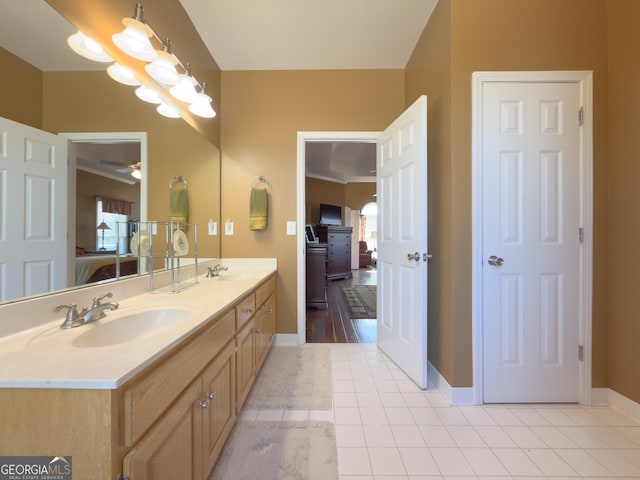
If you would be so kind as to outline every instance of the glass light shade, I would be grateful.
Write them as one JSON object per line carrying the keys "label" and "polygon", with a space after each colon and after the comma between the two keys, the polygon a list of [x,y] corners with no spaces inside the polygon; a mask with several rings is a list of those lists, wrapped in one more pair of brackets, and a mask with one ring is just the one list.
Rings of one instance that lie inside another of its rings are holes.
{"label": "glass light shade", "polygon": [[162,85],[176,85],[179,81],[179,76],[175,68],[176,60],[172,55],[164,51],[158,51],[156,60],[146,65],[145,69],[152,78]]}
{"label": "glass light shade", "polygon": [[180,115],[176,108],[163,102],[157,107],[157,111],[162,115],[169,118],[180,118]]}
{"label": "glass light shade", "polygon": [[158,54],[152,45],[149,38],[154,34],[149,27],[143,23],[133,18],[126,18],[122,20],[125,28],[122,32],[112,35],[113,41],[118,48],[132,57],[140,60],[149,62],[153,61],[157,58]]}
{"label": "glass light shade", "polygon": [[137,80],[133,72],[129,69],[117,63],[113,63],[107,70],[108,75],[118,82],[126,85],[135,86],[141,85],[141,82]]}
{"label": "glass light shade", "polygon": [[216,114],[211,105],[212,99],[211,97],[203,93],[199,93],[196,100],[188,107],[189,111],[198,116],[205,118],[214,118]]}
{"label": "glass light shade", "polygon": [[112,62],[113,60],[103,49],[101,45],[94,40],[79,31],[68,37],[67,42],[71,49],[78,54],[90,60],[100,62]]}
{"label": "glass light shade", "polygon": [[188,103],[193,103],[196,99],[198,95],[195,89],[196,80],[190,75],[186,74],[181,74],[179,77],[179,82],[174,86],[170,88],[170,92],[172,96],[181,101]]}
{"label": "glass light shade", "polygon": [[135,169],[130,172],[131,176],[139,180],[142,178],[141,171],[137,169]]}
{"label": "glass light shade", "polygon": [[140,85],[135,91],[136,96],[140,99],[148,103],[157,104],[162,103],[162,99],[158,91],[145,85]]}

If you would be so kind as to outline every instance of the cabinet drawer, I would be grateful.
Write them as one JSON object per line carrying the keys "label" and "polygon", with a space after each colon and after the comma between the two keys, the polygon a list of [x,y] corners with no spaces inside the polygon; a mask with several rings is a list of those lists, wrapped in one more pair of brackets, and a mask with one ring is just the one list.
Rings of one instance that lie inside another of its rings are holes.
{"label": "cabinet drawer", "polygon": [[236,322],[235,324],[236,330],[239,330],[244,324],[253,314],[255,311],[256,304],[255,300],[256,298],[255,293],[251,293],[236,305],[235,309],[236,313]]}
{"label": "cabinet drawer", "polygon": [[232,339],[235,333],[235,314],[233,309],[213,321],[214,323],[176,353],[168,358],[141,379],[125,389],[123,397],[124,427],[124,446],[132,446],[203,369],[222,349],[227,342]]}
{"label": "cabinet drawer", "polygon": [[268,280],[258,287],[257,288],[255,294],[255,301],[257,307],[261,306],[264,302],[275,290],[275,285],[276,283],[275,276],[271,276]]}
{"label": "cabinet drawer", "polygon": [[328,235],[328,239],[329,243],[333,242],[338,243],[346,242],[350,242],[351,238],[351,234],[349,233],[329,233]]}

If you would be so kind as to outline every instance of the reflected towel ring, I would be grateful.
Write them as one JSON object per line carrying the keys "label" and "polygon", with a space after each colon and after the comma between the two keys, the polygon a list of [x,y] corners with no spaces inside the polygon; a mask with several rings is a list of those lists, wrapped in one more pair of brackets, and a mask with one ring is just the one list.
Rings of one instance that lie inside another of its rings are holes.
{"label": "reflected towel ring", "polygon": [[175,176],[170,180],[169,185],[170,189],[174,188],[175,184],[178,183],[183,183],[186,190],[187,186],[187,181],[185,177],[180,175],[179,176]]}
{"label": "reflected towel ring", "polygon": [[269,192],[271,192],[271,185],[264,176],[257,176],[252,179],[251,186],[252,189],[256,188],[260,188],[265,189]]}

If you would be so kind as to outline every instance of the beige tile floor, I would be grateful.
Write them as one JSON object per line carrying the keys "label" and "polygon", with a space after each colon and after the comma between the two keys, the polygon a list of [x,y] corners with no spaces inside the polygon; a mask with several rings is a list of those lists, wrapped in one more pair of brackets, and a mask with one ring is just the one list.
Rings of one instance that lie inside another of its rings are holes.
{"label": "beige tile floor", "polygon": [[286,410],[243,410],[241,418],[256,420],[296,420],[317,419],[333,421],[335,425],[340,480],[461,479],[550,479],[570,477],[594,480],[602,478],[640,479],[640,425],[609,407],[588,407],[576,405],[530,405],[450,406],[437,391],[420,391],[374,344],[330,344],[333,381],[333,409],[320,411]]}

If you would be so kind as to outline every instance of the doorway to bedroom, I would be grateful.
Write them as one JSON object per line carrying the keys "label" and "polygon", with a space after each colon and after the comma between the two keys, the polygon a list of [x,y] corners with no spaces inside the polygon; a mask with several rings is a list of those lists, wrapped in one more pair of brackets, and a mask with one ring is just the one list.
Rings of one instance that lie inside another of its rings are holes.
{"label": "doorway to bedroom", "polygon": [[377,343],[376,305],[377,270],[376,265],[377,213],[375,176],[376,144],[370,140],[348,139],[319,140],[305,141],[304,215],[307,235],[305,253],[306,300],[305,307],[305,343]]}

